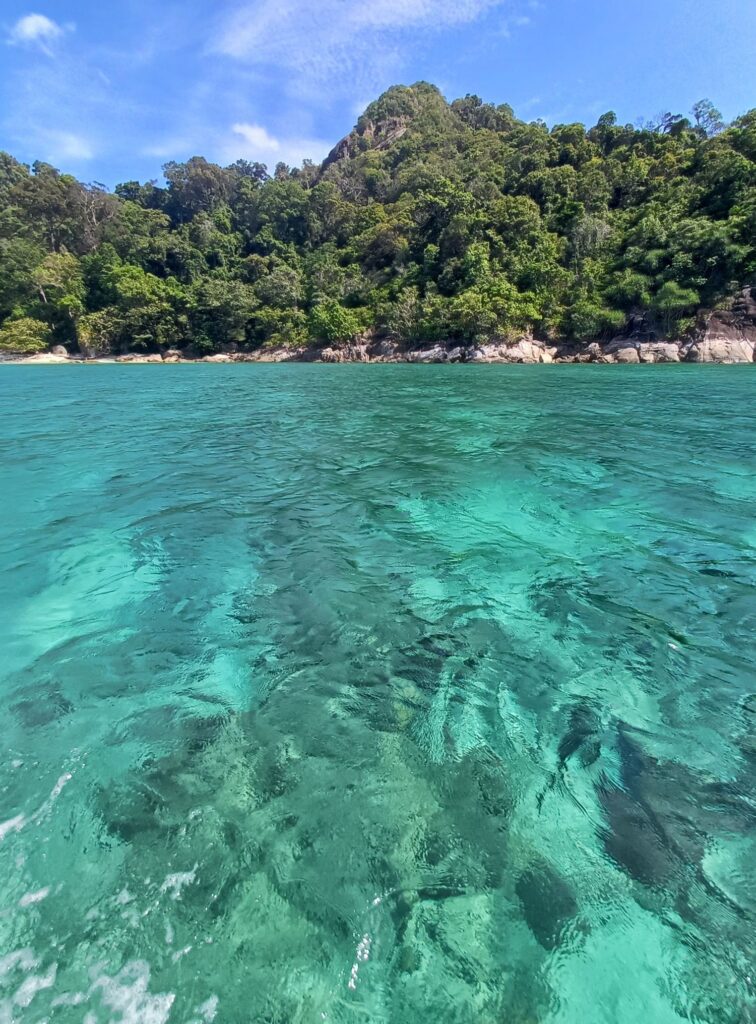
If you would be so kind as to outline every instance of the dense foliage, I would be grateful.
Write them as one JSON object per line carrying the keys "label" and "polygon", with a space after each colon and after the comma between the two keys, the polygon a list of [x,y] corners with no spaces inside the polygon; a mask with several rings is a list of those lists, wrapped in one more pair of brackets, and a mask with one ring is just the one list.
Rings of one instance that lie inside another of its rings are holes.
{"label": "dense foliage", "polygon": [[622,126],[610,112],[593,127],[520,122],[508,106],[491,106],[472,95],[448,104],[433,86],[394,87],[372,104],[322,166],[276,167],[271,177],[262,164],[240,161],[224,169],[199,157],[165,166],[165,187],[128,181],[111,194],[38,162],[31,169],[0,153],[0,347],[39,348],[58,342],[91,354],[179,345],[204,353],[230,346],[340,342],[372,328],[409,342],[506,336],[531,330],[543,337],[583,340],[611,335],[642,314],[666,334],[682,331],[699,307],[712,307],[756,275],[756,109],[726,127],[710,102],[697,103],[690,119],[666,114],[645,127]]}

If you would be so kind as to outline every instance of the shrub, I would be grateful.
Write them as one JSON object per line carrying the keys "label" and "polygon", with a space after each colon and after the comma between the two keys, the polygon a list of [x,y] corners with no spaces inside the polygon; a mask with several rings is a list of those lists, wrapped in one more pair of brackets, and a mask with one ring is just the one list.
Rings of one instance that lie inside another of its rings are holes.
{"label": "shrub", "polygon": [[51,331],[49,325],[39,320],[29,317],[23,317],[6,321],[0,328],[0,350],[23,353],[36,353],[48,348],[51,342]]}
{"label": "shrub", "polygon": [[358,316],[354,311],[346,308],[334,300],[327,300],[312,309],[309,316],[309,327],[311,335],[315,339],[332,343],[350,340],[360,332],[362,325]]}

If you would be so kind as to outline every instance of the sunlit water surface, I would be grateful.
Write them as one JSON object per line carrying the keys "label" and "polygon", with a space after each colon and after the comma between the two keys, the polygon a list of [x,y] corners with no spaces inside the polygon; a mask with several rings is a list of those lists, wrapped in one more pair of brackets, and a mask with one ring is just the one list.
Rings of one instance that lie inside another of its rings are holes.
{"label": "sunlit water surface", "polygon": [[754,1021],[756,678],[756,375],[751,367],[245,366],[4,367],[0,373],[2,744],[0,782],[0,1022],[171,1024],[370,1022],[398,1024],[659,1024]]}

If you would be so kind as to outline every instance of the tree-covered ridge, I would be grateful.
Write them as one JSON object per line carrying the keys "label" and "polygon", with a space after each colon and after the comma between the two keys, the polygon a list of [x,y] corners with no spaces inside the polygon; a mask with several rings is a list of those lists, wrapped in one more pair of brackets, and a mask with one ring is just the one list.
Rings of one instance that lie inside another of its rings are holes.
{"label": "tree-covered ridge", "polygon": [[112,194],[37,162],[31,169],[0,153],[0,347],[33,350],[58,342],[91,354],[175,346],[209,352],[235,344],[241,347],[345,340],[371,329],[410,342],[505,337],[527,332],[546,338],[584,340],[611,336],[642,317],[661,334],[683,331],[700,308],[717,306],[739,287],[756,281],[756,109],[726,127],[710,102],[696,104],[690,119],[666,114],[642,127],[618,124],[613,113],[604,114],[593,127],[522,122],[507,105],[492,106],[471,95],[448,104],[434,86],[421,83],[389,90],[366,109],[352,132],[321,165],[277,166],[271,176],[262,164],[240,161],[224,169],[199,157],[164,166],[166,184],[127,182]]}

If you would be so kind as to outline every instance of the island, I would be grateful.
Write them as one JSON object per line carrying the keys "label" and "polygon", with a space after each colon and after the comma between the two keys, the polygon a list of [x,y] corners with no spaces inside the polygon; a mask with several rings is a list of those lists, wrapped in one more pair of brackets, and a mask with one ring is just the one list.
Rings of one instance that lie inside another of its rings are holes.
{"label": "island", "polygon": [[621,125],[610,111],[591,126],[520,121],[508,105],[490,105],[472,94],[448,103],[436,87],[422,83],[392,87],[371,105],[321,164],[267,167],[244,159],[224,168],[199,157],[164,165],[165,183],[130,181],[109,189],[83,183],[43,162],[28,166],[0,153],[0,360],[42,362],[322,361],[327,362],[755,362],[756,328],[756,108],[727,125],[708,99],[696,103],[689,117],[668,113],[642,125]]}

